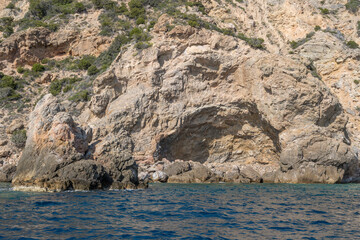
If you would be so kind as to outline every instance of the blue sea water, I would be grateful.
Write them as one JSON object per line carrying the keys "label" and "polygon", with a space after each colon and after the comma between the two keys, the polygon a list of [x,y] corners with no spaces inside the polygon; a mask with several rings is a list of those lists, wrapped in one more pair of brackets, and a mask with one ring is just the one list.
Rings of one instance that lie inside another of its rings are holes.
{"label": "blue sea water", "polygon": [[256,184],[151,184],[149,189],[128,191],[103,191],[48,193],[28,193],[12,191],[9,184],[0,184],[0,239],[360,239],[360,184],[330,185]]}

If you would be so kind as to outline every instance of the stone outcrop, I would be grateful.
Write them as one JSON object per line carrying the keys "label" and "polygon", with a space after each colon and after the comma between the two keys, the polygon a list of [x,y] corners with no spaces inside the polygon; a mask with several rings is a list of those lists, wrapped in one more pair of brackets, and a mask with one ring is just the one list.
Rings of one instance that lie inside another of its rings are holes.
{"label": "stone outcrop", "polygon": [[[15,66],[31,65],[40,61],[45,58],[51,58],[57,56],[68,56],[70,55],[77,56],[81,54],[99,54],[98,48],[104,51],[111,41],[106,37],[96,36],[96,33],[80,36],[77,31],[66,30],[54,33],[47,29],[40,27],[41,28],[28,29],[28,30],[15,33],[0,43],[0,61],[4,61],[8,63],[14,63]],[[101,48],[105,45],[104,49]]]}
{"label": "stone outcrop", "polygon": [[91,141],[91,131],[87,131],[81,128],[65,110],[55,97],[49,94],[40,100],[36,107],[30,116],[27,142],[18,165],[16,173],[13,182],[16,189],[42,189],[47,191],[76,190],[106,189],[113,188],[118,189],[138,187],[137,172],[136,166],[131,158],[125,159],[107,159],[107,165],[103,162],[95,161],[87,157],[89,149],[88,141]]}
{"label": "stone outcrop", "polygon": [[11,182],[15,174],[16,170],[16,165],[12,164],[8,164],[1,168],[0,169],[0,182]]}
{"label": "stone outcrop", "polygon": [[[155,173],[154,181],[159,181],[159,170],[169,175],[168,182],[207,182],[226,181],[249,182],[285,182],[300,183],[307,182],[332,183],[348,181],[357,173],[357,152],[352,146],[347,131],[348,120],[338,99],[322,81],[312,75],[307,66],[289,58],[252,49],[242,41],[235,38],[206,30],[197,30],[188,26],[177,26],[168,33],[158,24],[167,21],[160,20],[155,27],[158,33],[154,37],[153,46],[135,54],[136,50],[131,48],[121,54],[108,71],[94,80],[94,95],[91,100],[90,111],[85,111],[80,119],[85,119],[93,127],[94,137],[100,141],[95,147],[94,156],[102,158],[104,146],[118,146],[129,149],[129,154],[135,156],[142,170],[150,173],[150,180]],[[181,170],[180,166],[175,166],[158,169],[163,158],[166,162],[173,162],[178,159],[185,162],[191,161],[191,167]]]}

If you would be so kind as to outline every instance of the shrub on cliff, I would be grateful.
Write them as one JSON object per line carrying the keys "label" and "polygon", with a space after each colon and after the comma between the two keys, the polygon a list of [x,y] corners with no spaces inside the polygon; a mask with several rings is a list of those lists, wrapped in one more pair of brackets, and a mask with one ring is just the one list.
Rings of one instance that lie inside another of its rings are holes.
{"label": "shrub on cliff", "polygon": [[345,44],[350,48],[352,49],[356,49],[360,46],[354,41],[349,41]]}
{"label": "shrub on cliff", "polygon": [[84,90],[79,92],[78,92],[69,98],[70,101],[78,102],[81,101],[88,101],[90,98],[88,90]]}
{"label": "shrub on cliff", "polygon": [[186,4],[185,2],[186,6],[194,7],[198,7],[197,8],[202,14],[206,15],[206,13],[204,5],[200,2],[186,2]]}
{"label": "shrub on cliff", "polygon": [[17,68],[17,72],[21,74],[23,74],[26,70],[24,67],[20,66],[18,67]]}
{"label": "shrub on cliff", "polygon": [[311,40],[311,39],[315,34],[315,32],[311,32],[307,34],[306,37],[297,41],[293,41],[289,42],[291,47],[292,48],[294,49],[302,45],[310,40]]}
{"label": "shrub on cliff", "polygon": [[32,67],[32,71],[38,73],[38,72],[42,72],[45,71],[45,67],[41,64],[39,63],[35,63]]}
{"label": "shrub on cliff", "polygon": [[14,79],[13,77],[9,76],[3,76],[0,80],[0,88],[7,88],[16,89],[17,85],[17,84]]}
{"label": "shrub on cliff", "polygon": [[54,81],[52,81],[50,85],[49,92],[54,96],[55,96],[61,93],[61,91],[66,92],[70,91],[75,83],[81,81],[82,79],[74,77],[70,78],[68,78],[58,79]]}
{"label": "shrub on cliff", "polygon": [[25,17],[25,19],[32,20],[38,20],[47,19],[58,14],[62,14],[65,15],[83,12],[86,10],[86,6],[82,3],[74,0],[30,0],[30,4],[28,13]]}
{"label": "shrub on cliff", "polygon": [[94,56],[88,55],[84,55],[81,60],[79,60],[78,64],[78,68],[82,70],[87,70],[94,62],[96,58]]}
{"label": "shrub on cliff", "polygon": [[95,63],[96,65],[101,67],[102,69],[106,69],[113,61],[116,57],[120,51],[122,46],[130,42],[131,38],[124,34],[120,35],[119,35],[116,37],[115,38],[110,46],[106,51],[102,52],[96,60]]}
{"label": "shrub on cliff", "polygon": [[12,10],[16,8],[14,3],[12,2],[11,2],[5,7],[8,9],[12,9]]}
{"label": "shrub on cliff", "polygon": [[129,17],[132,18],[136,19],[140,17],[145,15],[145,9],[143,5],[144,5],[144,1],[142,0],[131,0],[128,5],[129,5],[130,10]]}
{"label": "shrub on cliff", "polygon": [[49,92],[54,96],[58,95],[61,91],[62,87],[62,82],[60,80],[56,80],[52,82],[51,81]]}
{"label": "shrub on cliff", "polygon": [[27,137],[26,132],[26,130],[17,130],[12,133],[11,141],[13,142],[15,146],[19,148],[23,148],[25,145]]}
{"label": "shrub on cliff", "polygon": [[348,0],[348,1],[345,5],[346,9],[351,12],[354,13],[356,13],[358,10],[360,6],[360,0]]}
{"label": "shrub on cliff", "polygon": [[319,9],[321,13],[321,14],[326,15],[330,13],[330,11],[326,8],[319,8]]}
{"label": "shrub on cliff", "polygon": [[91,75],[96,75],[99,71],[97,67],[93,65],[88,68],[88,73],[87,71],[88,75],[93,76]]}
{"label": "shrub on cliff", "polygon": [[140,17],[136,20],[136,24],[139,25],[141,24],[145,24],[145,19],[142,17]]}
{"label": "shrub on cliff", "polygon": [[30,0],[29,13],[35,18],[40,20],[41,19],[45,17],[51,9],[52,7],[51,3],[49,1],[35,0]]}
{"label": "shrub on cliff", "polygon": [[0,18],[0,31],[3,32],[3,36],[5,37],[9,37],[10,35],[14,33],[14,28],[13,30],[14,24],[13,18],[9,17],[2,17],[4,18]]}

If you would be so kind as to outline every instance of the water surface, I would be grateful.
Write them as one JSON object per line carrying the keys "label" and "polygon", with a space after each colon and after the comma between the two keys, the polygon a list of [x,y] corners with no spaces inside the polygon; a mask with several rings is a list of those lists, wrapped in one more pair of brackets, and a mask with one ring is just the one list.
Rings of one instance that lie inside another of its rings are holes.
{"label": "water surface", "polygon": [[27,193],[12,191],[9,184],[0,184],[0,239],[360,239],[360,184],[334,185],[318,185],[312,184],[304,185],[282,184],[153,184],[147,190],[44,193]]}

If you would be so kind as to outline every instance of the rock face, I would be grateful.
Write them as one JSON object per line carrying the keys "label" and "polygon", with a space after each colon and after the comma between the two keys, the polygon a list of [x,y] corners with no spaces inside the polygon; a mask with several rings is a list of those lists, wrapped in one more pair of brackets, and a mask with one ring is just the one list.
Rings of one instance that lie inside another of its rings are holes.
{"label": "rock face", "polygon": [[113,188],[117,189],[128,188],[136,188],[139,183],[137,179],[137,169],[135,164],[131,157],[127,159],[108,159],[107,164],[89,159],[87,155],[89,148],[88,142],[91,141],[91,131],[86,131],[76,124],[72,118],[58,102],[57,99],[50,95],[46,95],[38,104],[30,116],[28,136],[25,148],[20,159],[13,182],[15,188],[20,189],[25,187],[50,191],[57,191],[73,189],[78,190],[105,189]]}
{"label": "rock face", "polygon": [[338,99],[322,81],[312,75],[305,65],[288,58],[258,50],[254,50],[238,39],[206,30],[198,30],[190,27],[177,26],[169,32],[162,31],[161,18],[155,28],[159,32],[155,35],[153,46],[136,54],[134,49],[130,48],[119,56],[108,71],[94,80],[94,95],[91,100],[90,111],[86,111],[82,117],[93,127],[94,137],[101,142],[95,146],[94,157],[103,158],[103,149],[109,146],[127,149],[137,159],[142,171],[156,174],[154,181],[158,181],[159,172],[165,169],[156,169],[159,162],[165,159],[165,165],[178,159],[185,162],[191,161],[190,167],[178,166],[165,167],[169,182],[203,182],[226,181],[251,182],[334,183],[348,181],[356,175],[358,162],[356,152],[352,146],[347,131],[348,120]]}
{"label": "rock face", "polygon": [[[13,147],[12,134],[28,128],[26,146],[22,153],[13,182],[16,187],[24,186],[48,190],[85,189],[134,188],[143,185],[139,181],[182,183],[214,182],[259,183],[327,183],[360,182],[359,160],[360,138],[360,93],[360,51],[352,41],[360,43],[358,9],[349,11],[345,5],[348,0],[303,1],[299,0],[239,1],[211,0],[196,0],[197,4],[185,4],[179,1],[171,5],[173,17],[163,14],[169,6],[144,1],[147,19],[157,19],[154,27],[149,23],[137,25],[124,14],[112,19],[117,23],[110,24],[108,10],[92,6],[83,12],[74,14],[56,33],[43,28],[35,28],[16,32],[0,41],[0,69],[20,83],[20,75],[15,66],[30,65],[45,58],[62,59],[67,56],[73,56],[62,69],[47,67],[42,76],[33,78],[25,90],[34,94],[40,90],[48,91],[52,82],[64,78],[80,78],[75,83],[61,82],[64,86],[56,98],[46,95],[39,103],[28,120],[26,111],[15,116],[4,108],[0,113],[0,180],[9,181],[22,149]],[[92,63],[102,70],[96,75],[90,77],[83,68],[79,69],[80,55],[97,55],[105,53]],[[73,89],[82,90],[84,101],[70,100]],[[28,7],[25,0],[16,2],[24,15]],[[112,40],[107,34],[121,35],[106,52]],[[0,14],[11,17],[15,10],[4,9]],[[260,37],[264,40],[261,50],[254,46]]]}
{"label": "rock face", "polygon": [[16,66],[31,65],[45,58],[50,58],[56,56],[79,55],[79,53],[94,54],[99,54],[97,49],[103,46],[108,46],[111,41],[107,38],[87,33],[87,35],[79,36],[78,32],[74,31],[51,32],[50,30],[41,27],[37,28],[31,29],[14,34],[0,43],[0,61],[6,62],[6,64],[12,63]]}

